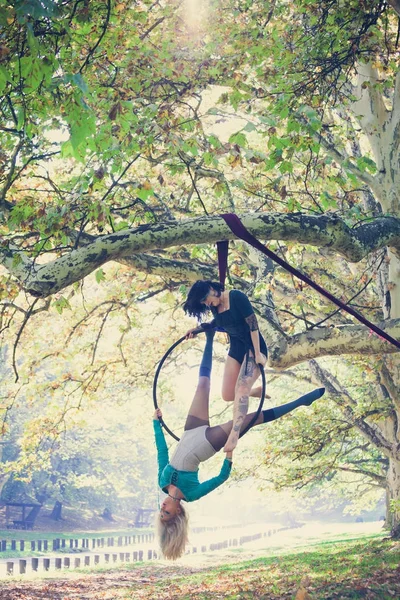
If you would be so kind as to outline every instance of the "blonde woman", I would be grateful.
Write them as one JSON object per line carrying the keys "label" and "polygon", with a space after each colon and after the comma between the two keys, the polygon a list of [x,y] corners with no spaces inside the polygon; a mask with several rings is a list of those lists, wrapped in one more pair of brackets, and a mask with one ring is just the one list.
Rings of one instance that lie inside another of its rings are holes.
{"label": "blonde woman", "polygon": [[[170,460],[168,449],[160,421],[162,414],[160,409],[155,410],[153,422],[158,458],[158,482],[160,487],[167,495],[161,505],[158,517],[158,529],[161,550],[165,558],[175,560],[183,554],[188,540],[188,517],[182,501],[192,502],[211,492],[227,480],[231,472],[232,462],[232,451],[225,452],[225,457],[218,475],[200,484],[198,473],[199,465],[224,447],[232,428],[232,421],[211,427],[209,420],[209,405],[210,379],[212,363],[213,329],[206,332],[206,342],[201,363],[197,388],[187,416],[183,434]],[[262,411],[254,425],[265,423],[279,418],[301,405],[309,406],[315,400],[323,395],[325,388],[319,388],[292,402],[275,408]],[[242,428],[244,429],[253,418],[254,412],[245,417]],[[254,363],[254,359],[250,356],[248,360]]]}

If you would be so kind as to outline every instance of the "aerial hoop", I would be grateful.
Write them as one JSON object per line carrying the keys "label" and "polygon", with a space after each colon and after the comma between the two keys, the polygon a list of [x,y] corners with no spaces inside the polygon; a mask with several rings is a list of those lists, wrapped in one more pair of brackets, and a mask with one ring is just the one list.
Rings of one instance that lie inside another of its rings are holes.
{"label": "aerial hoop", "polygon": [[[155,373],[153,384],[153,400],[154,406],[156,410],[160,407],[158,405],[157,394],[157,387],[159,375],[163,366],[165,362],[168,357],[172,352],[180,343],[186,339],[186,336],[183,336],[174,343],[166,352],[163,356],[159,363]],[[175,440],[179,441],[180,439],[165,423],[164,419],[159,418],[161,425]]]}
{"label": "aerial hoop", "polygon": [[[153,383],[153,401],[155,409],[158,410],[157,388],[159,376],[163,366],[166,360],[176,347],[186,339],[186,336],[183,336],[174,343],[165,353],[161,359],[156,370]],[[261,372],[262,384],[262,391],[258,408],[253,418],[242,432],[239,437],[242,437],[252,426],[256,421],[262,409],[265,400],[266,384],[265,372],[263,367],[260,363],[258,366]],[[167,425],[161,417],[160,422],[162,427],[177,441],[181,440]]]}

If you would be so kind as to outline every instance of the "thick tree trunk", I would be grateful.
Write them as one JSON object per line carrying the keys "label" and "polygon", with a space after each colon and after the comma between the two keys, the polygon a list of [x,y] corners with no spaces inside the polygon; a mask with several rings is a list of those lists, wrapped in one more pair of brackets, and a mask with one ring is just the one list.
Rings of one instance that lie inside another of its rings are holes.
{"label": "thick tree trunk", "polygon": [[103,519],[108,520],[106,521],[114,522],[114,517],[113,519],[112,513],[110,509],[106,507],[103,511],[102,515],[101,515]]}
{"label": "thick tree trunk", "polygon": [[49,517],[56,521],[62,520],[62,503],[58,501],[55,502],[51,515]]}
{"label": "thick tree trunk", "polygon": [[388,475],[387,481],[388,485],[388,503],[386,519],[386,525],[390,528],[392,536],[400,539],[400,458],[396,460],[392,458],[389,462]]}
{"label": "thick tree trunk", "polygon": [[[389,459],[389,464],[387,476],[388,508],[387,506],[387,524],[393,537],[400,538],[400,357],[396,354],[387,357],[388,372],[387,376],[384,380],[385,386],[389,396],[393,404],[393,411],[394,413],[391,426],[387,431],[386,437],[392,444],[393,450],[392,455]],[[386,297],[390,297],[390,315],[393,317],[400,316],[400,270],[398,258],[390,254],[388,290],[390,296],[386,293]]]}
{"label": "thick tree trunk", "polygon": [[[358,81],[355,91],[356,101],[352,105],[353,114],[358,121],[369,143],[371,152],[377,167],[377,173],[370,187],[385,214],[398,214],[400,204],[397,192],[400,182],[399,156],[400,152],[400,70],[397,74],[392,104],[389,103],[377,84],[381,75],[371,62],[358,65]],[[385,441],[372,439],[367,431],[367,436],[386,456],[389,464],[386,482],[387,503],[386,524],[391,530],[392,535],[399,537],[400,531],[400,359],[397,354],[389,356],[385,354],[378,365],[380,376],[380,390],[385,400],[391,402],[393,413],[384,415],[375,423]],[[396,319],[400,317],[400,264],[399,255],[388,247],[388,262],[382,265],[377,287],[385,319]],[[388,3],[398,12],[400,3],[396,1]]]}
{"label": "thick tree trunk", "polygon": [[379,420],[360,417],[357,408],[357,400],[352,397],[338,379],[329,371],[324,368],[314,359],[309,362],[310,368],[313,378],[317,383],[326,387],[327,392],[342,410],[345,419],[351,424],[358,429],[361,434],[386,457],[389,465],[386,474],[386,526],[391,529],[392,535],[398,535],[400,524],[400,452],[399,433],[400,429],[399,390],[394,380],[399,371],[400,359],[390,356],[380,371],[380,385],[377,385],[377,391],[387,401],[392,398],[393,403],[391,412],[386,411]]}

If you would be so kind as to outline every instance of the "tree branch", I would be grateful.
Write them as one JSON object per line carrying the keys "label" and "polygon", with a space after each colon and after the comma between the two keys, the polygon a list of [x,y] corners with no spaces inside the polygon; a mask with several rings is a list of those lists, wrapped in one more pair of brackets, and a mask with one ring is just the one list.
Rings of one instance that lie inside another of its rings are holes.
{"label": "tree branch", "polygon": [[356,427],[362,434],[365,437],[388,458],[394,458],[394,450],[393,446],[384,436],[379,427],[375,424],[369,424],[361,417],[356,415],[349,403],[349,396],[346,391],[332,374],[320,366],[315,360],[310,360],[310,368],[316,380],[326,387],[326,391],[333,397],[343,413],[346,419]]}
{"label": "tree branch", "polygon": [[385,488],[386,484],[386,476],[382,476],[373,472],[373,471],[361,469],[354,469],[338,465],[334,467],[341,471],[354,473],[368,477],[372,479],[378,483],[380,487]]}
{"label": "tree branch", "polygon": [[13,153],[11,157],[11,162],[9,171],[7,175],[6,180],[2,189],[0,192],[0,209],[3,209],[5,205],[4,204],[6,195],[12,183],[13,177],[15,171],[18,155],[20,151],[24,144],[24,140],[25,139],[21,138],[15,147]]}
{"label": "tree branch", "polygon": [[[355,353],[365,356],[383,353],[393,353],[399,351],[396,347],[373,333],[366,327],[362,325],[346,325],[333,328],[321,328],[294,335],[287,339],[281,338],[280,342],[268,347],[269,357],[268,365],[273,368],[286,369],[304,361],[324,356],[336,356]],[[393,319],[379,324],[380,328],[386,331],[396,339],[400,339],[400,319]]]}
{"label": "tree branch", "polygon": [[319,132],[313,130],[307,120],[303,115],[296,113],[295,116],[298,121],[305,127],[316,142],[321,145],[328,154],[344,168],[349,171],[372,190],[379,195],[380,188],[376,179],[368,173],[362,171],[337,149],[334,144],[327,139]]}
{"label": "tree branch", "polygon": [[111,0],[107,0],[107,10],[104,22],[101,33],[97,41],[94,46],[90,49],[86,58],[79,70],[79,73],[82,73],[87,64],[88,65],[91,58],[101,42],[106,33],[110,19],[111,15]]}
{"label": "tree branch", "polygon": [[[185,280],[193,282],[199,279],[214,280],[218,277],[218,272],[217,265],[212,265],[204,263],[174,259],[170,259],[165,257],[154,254],[141,253],[125,259],[120,259],[118,262],[132,268],[154,275],[161,277],[165,280],[169,278],[175,280]],[[249,284],[244,280],[234,276],[232,279],[239,287],[245,287]]]}
{"label": "tree branch", "polygon": [[[220,216],[210,216],[176,222],[164,222],[152,225],[146,225],[98,237],[85,246],[74,250],[44,264],[39,264],[33,261],[17,247],[11,245],[0,247],[0,262],[20,283],[23,288],[34,296],[45,297],[83,278],[107,262],[122,259],[144,251],[182,245],[207,243],[212,244],[222,239],[234,239],[234,235]],[[328,247],[352,262],[357,262],[370,253],[385,246],[389,246],[400,255],[400,219],[393,217],[381,217],[352,229],[341,219],[333,215],[310,216],[302,214],[258,213],[242,215],[242,222],[255,236],[270,240],[288,240],[320,247]]]}

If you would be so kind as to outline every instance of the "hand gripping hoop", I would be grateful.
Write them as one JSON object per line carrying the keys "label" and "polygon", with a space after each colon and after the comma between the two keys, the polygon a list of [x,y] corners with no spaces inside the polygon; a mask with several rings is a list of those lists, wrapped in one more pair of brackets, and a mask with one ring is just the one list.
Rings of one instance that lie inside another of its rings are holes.
{"label": "hand gripping hoop", "polygon": [[[161,359],[156,370],[153,383],[153,401],[155,409],[158,409],[157,388],[159,375],[166,360],[176,347],[186,339],[186,336],[183,336],[174,343],[171,346],[165,353]],[[258,366],[261,372],[262,384],[262,392],[258,408],[253,418],[243,431],[241,432],[239,437],[242,437],[252,426],[256,422],[264,404],[266,388],[266,383],[265,374],[263,366],[260,363]],[[175,440],[179,441],[180,439],[167,425],[162,417],[160,420],[161,425]]]}

